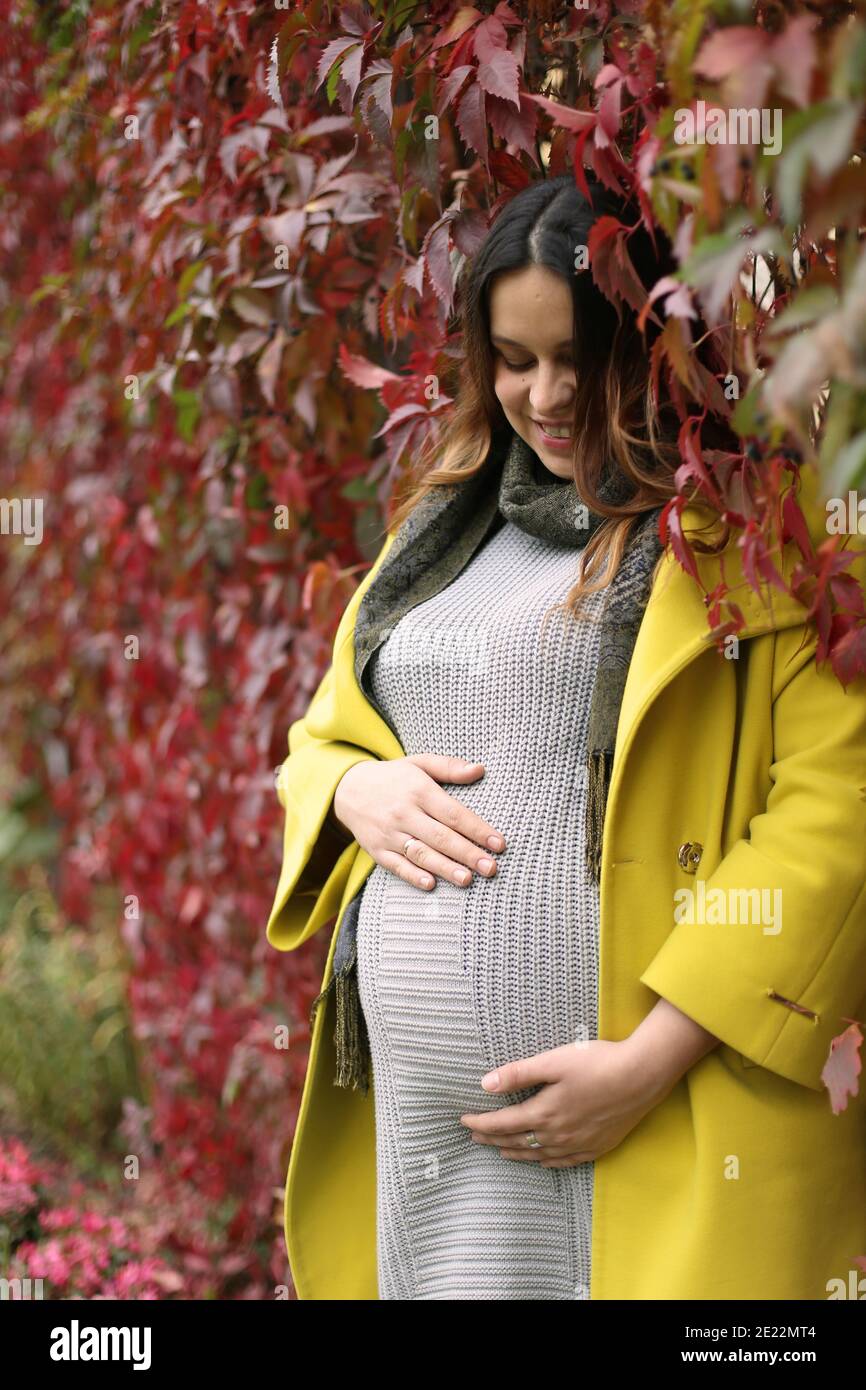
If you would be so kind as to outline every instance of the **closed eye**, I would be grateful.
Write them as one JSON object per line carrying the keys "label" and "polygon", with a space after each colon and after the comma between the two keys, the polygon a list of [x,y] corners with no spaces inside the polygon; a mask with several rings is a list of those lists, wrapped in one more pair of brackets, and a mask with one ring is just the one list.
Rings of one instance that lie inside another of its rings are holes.
{"label": "closed eye", "polygon": [[[505,358],[501,351],[497,350],[497,354],[502,362],[503,366],[510,371],[519,372],[524,372],[529,370],[533,365],[532,361],[525,363],[514,363]],[[573,354],[569,354],[567,357],[563,356],[563,361],[572,368],[574,364]]]}

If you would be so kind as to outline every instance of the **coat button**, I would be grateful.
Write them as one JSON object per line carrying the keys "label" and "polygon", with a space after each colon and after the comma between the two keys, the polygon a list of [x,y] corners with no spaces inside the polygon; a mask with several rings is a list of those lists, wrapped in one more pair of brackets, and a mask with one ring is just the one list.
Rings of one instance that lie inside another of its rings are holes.
{"label": "coat button", "polygon": [[700,862],[704,846],[698,842],[686,842],[679,847],[677,856],[678,862],[686,873],[694,874]]}

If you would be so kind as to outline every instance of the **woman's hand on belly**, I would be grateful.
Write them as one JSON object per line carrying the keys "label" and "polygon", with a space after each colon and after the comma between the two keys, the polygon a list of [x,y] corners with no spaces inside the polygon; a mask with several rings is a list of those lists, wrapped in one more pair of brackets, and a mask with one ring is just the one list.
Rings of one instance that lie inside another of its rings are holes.
{"label": "woman's hand on belly", "polygon": [[[498,1084],[484,1086],[486,1093],[503,1094],[541,1085],[541,1090],[527,1100],[495,1110],[461,1116],[461,1122],[471,1130],[473,1141],[499,1148],[503,1157],[538,1163],[546,1167],[566,1167],[593,1160],[615,1147],[671,1089],[660,1085],[635,1063],[634,1053],[627,1041],[580,1040],[504,1065],[487,1076],[499,1078]],[[526,1139],[533,1134],[542,1147],[528,1147]]]}
{"label": "woman's hand on belly", "polygon": [[495,827],[446,792],[439,782],[467,784],[476,780],[484,771],[483,765],[454,756],[419,754],[392,760],[366,760],[352,766],[341,778],[334,795],[333,810],[337,819],[377,863],[406,882],[427,891],[435,887],[436,875],[462,887],[469,886],[473,869],[488,879],[496,874],[496,862],[490,855],[505,850],[505,840]]}

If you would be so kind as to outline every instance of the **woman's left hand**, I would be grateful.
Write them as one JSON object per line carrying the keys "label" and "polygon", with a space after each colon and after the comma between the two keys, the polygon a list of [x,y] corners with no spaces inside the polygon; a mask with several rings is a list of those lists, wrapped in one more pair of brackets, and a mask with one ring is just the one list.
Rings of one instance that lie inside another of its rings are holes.
{"label": "woman's left hand", "polygon": [[[472,1131],[473,1141],[498,1147],[503,1157],[538,1163],[547,1167],[566,1167],[593,1160],[616,1146],[671,1089],[679,1074],[667,1074],[651,1064],[647,1050],[640,1047],[633,1036],[621,1041],[594,1040],[565,1045],[503,1065],[481,1080],[485,1090],[500,1094],[540,1085],[543,1089],[526,1101],[478,1114],[465,1113],[460,1121]],[[531,1130],[542,1147],[527,1147],[526,1136]],[[498,1074],[498,1085],[489,1083]]]}

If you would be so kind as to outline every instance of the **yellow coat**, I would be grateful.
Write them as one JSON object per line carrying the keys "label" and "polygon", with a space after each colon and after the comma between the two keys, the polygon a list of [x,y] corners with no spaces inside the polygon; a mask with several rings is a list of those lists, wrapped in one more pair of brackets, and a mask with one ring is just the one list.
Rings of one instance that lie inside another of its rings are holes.
{"label": "yellow coat", "polygon": [[[662,995],[722,1040],[614,1149],[596,1159],[590,1299],[827,1299],[866,1253],[866,1103],[862,1092],[835,1116],[820,1077],[833,1038],[866,1013],[866,703],[862,678],[844,690],[828,667],[819,672],[801,607],[775,590],[771,609],[744,583],[736,596],[747,621],[736,660],[724,658],[707,638],[707,618],[700,592],[667,551],[656,577],[633,654],[621,709],[604,834],[600,892],[599,1038],[618,1041],[631,1033]],[[330,666],[304,717],[292,724],[277,789],[285,817],[283,866],[265,933],[277,950],[295,950],[337,915],[322,986],[329,981],[340,915],[375,864],[355,840],[341,851],[320,834],[337,785],[347,768],[365,757],[398,758],[404,750],[355,682],[352,632],[359,603],[394,538],[391,533],[340,620]],[[286,1187],[285,1234],[293,1278],[300,1299],[377,1299],[374,1096],[334,1086],[334,991],[317,1011]],[[676,891],[697,888],[701,878],[709,890],[781,889],[782,929],[675,921]],[[687,843],[703,846],[698,871],[679,850]],[[729,581],[739,551],[725,559]]]}

